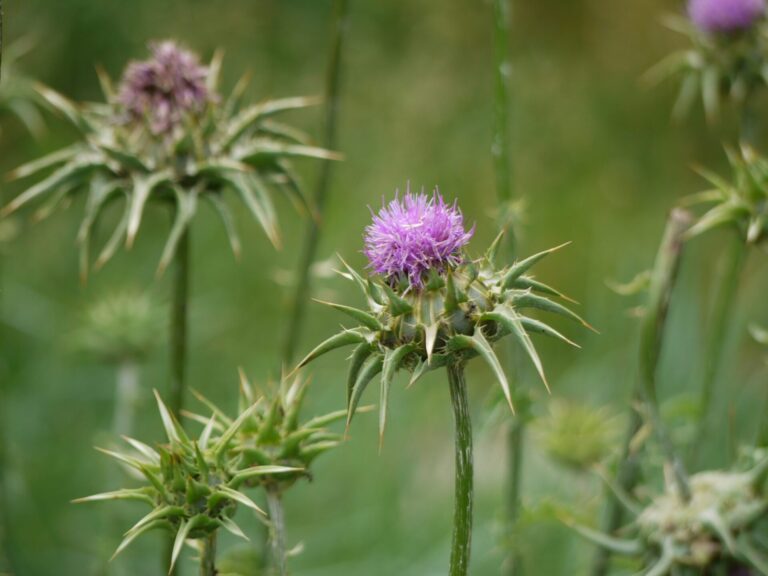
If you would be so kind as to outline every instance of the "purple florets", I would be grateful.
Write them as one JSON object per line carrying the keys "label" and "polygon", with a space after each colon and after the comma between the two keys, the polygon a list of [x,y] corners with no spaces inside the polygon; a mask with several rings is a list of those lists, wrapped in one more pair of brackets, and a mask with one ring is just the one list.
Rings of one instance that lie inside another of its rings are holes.
{"label": "purple florets", "polygon": [[730,33],[750,28],[758,19],[764,16],[766,7],[766,0],[690,0],[688,6],[689,15],[694,24],[703,31],[711,33]]}
{"label": "purple florets", "polygon": [[152,55],[149,60],[130,63],[124,73],[119,94],[119,100],[133,119],[140,120],[146,117],[154,134],[167,134],[184,119],[185,115],[201,113],[211,97],[206,85],[208,69],[200,64],[198,57],[194,54],[180,48],[174,41],[165,41],[149,45]]}
{"label": "purple florets", "polygon": [[393,282],[406,277],[411,286],[417,288],[421,287],[430,269],[442,272],[447,268],[456,267],[463,259],[461,249],[468,243],[474,232],[474,227],[468,232],[464,229],[462,213],[455,204],[448,206],[437,190],[430,197],[423,193],[417,195],[407,192],[402,199],[396,197],[373,216],[373,223],[366,228],[364,252],[370,262],[369,268]]}

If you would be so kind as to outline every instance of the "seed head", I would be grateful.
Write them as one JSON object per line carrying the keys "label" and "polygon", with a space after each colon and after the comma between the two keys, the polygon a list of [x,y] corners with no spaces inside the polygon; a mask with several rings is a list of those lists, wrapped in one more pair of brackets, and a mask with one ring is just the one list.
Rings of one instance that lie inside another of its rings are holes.
{"label": "seed head", "polygon": [[688,7],[689,16],[695,25],[703,31],[713,33],[725,33],[734,32],[750,28],[755,22],[765,14],[765,0],[690,0]]}
{"label": "seed head", "polygon": [[436,189],[430,197],[423,193],[415,195],[408,191],[402,199],[396,197],[373,216],[373,223],[366,228],[364,252],[369,261],[369,268],[393,284],[405,278],[413,288],[420,288],[430,270],[442,272],[461,263],[462,257],[461,249],[468,243],[474,232],[474,227],[468,232],[464,229],[462,213],[455,203],[448,205]]}
{"label": "seed head", "polygon": [[193,53],[181,48],[173,40],[150,44],[151,59],[130,63],[124,73],[119,94],[119,100],[133,120],[139,120],[147,117],[152,131],[156,134],[164,134],[169,132],[182,121],[186,114],[200,114],[211,97],[206,86],[208,68],[201,65],[197,56]]}

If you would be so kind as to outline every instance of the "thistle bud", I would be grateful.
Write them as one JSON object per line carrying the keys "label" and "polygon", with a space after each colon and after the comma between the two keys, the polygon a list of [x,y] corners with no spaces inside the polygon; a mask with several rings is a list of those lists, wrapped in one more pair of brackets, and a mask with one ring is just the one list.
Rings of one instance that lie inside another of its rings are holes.
{"label": "thistle bud", "polygon": [[113,557],[121,552],[141,535],[156,529],[168,530],[175,534],[171,563],[171,571],[177,560],[185,540],[204,538],[221,528],[247,540],[241,529],[232,519],[238,505],[243,505],[263,515],[264,511],[239,489],[248,480],[256,476],[297,472],[294,468],[267,466],[238,467],[237,462],[230,457],[232,439],[254,410],[253,406],[214,436],[216,419],[212,416],[197,440],[191,440],[155,392],[156,398],[168,442],[152,447],[132,438],[125,438],[132,450],[128,452],[102,451],[145,478],[147,485],[139,488],[117,490],[80,499],[74,502],[87,502],[109,500],[136,500],[150,505],[152,510],[127,531]]}
{"label": "thistle bud", "polygon": [[506,376],[491,345],[506,336],[512,336],[523,348],[546,384],[542,363],[531,339],[531,333],[548,336],[573,345],[571,341],[549,325],[526,314],[531,308],[553,313],[588,326],[577,314],[555,300],[564,296],[526,273],[537,263],[558,248],[548,250],[502,268],[496,267],[496,254],[501,238],[497,238],[483,259],[469,260],[463,250],[473,233],[464,228],[461,213],[456,205],[448,205],[437,191],[432,196],[407,194],[383,207],[366,230],[365,249],[372,275],[366,279],[345,263],[344,276],[355,282],[367,300],[367,310],[341,304],[324,303],[355,319],[359,326],[341,332],[318,346],[299,364],[299,368],[328,351],[348,345],[355,345],[347,378],[348,424],[351,420],[364,390],[377,375],[381,375],[380,434],[384,432],[389,391],[395,373],[401,369],[410,371],[412,384],[428,371],[480,356],[490,365],[511,407],[512,399]]}
{"label": "thistle bud", "polygon": [[765,0],[690,0],[688,7],[688,12],[691,19],[698,28],[708,33],[728,33],[746,29],[754,25],[756,21],[762,18],[765,13]]}

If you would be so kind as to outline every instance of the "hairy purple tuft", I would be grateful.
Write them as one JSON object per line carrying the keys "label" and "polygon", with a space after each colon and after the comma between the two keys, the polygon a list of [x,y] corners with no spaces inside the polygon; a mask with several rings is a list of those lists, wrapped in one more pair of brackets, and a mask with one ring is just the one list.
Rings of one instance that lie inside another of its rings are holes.
{"label": "hairy purple tuft", "polygon": [[196,55],[181,48],[173,41],[165,41],[150,44],[151,59],[130,63],[124,73],[119,92],[119,100],[133,119],[140,120],[146,117],[154,134],[166,134],[179,124],[187,114],[198,114],[202,112],[211,97],[206,86],[208,68],[201,65]]}
{"label": "hairy purple tuft", "polygon": [[455,202],[451,205],[447,204],[436,189],[431,197],[423,193],[415,195],[408,190],[402,200],[397,196],[380,210],[378,214],[373,214],[373,222],[365,229],[365,245],[364,252],[369,261],[369,268],[393,282],[405,277],[413,288],[421,287],[429,270],[441,272],[462,263],[462,248],[468,243],[474,232],[474,226],[468,233],[464,227],[462,214]]}
{"label": "hairy purple tuft", "polygon": [[734,32],[750,28],[757,20],[764,16],[766,7],[766,0],[690,0],[688,6],[689,15],[694,24],[703,31],[713,33],[725,33]]}

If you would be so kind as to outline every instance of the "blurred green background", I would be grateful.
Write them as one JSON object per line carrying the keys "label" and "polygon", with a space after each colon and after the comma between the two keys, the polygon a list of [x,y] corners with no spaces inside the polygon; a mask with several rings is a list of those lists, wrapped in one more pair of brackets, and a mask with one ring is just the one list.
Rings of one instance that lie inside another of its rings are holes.
{"label": "blurred green background", "polygon": [[[704,187],[690,167],[698,163],[725,172],[721,141],[731,136],[730,119],[707,128],[698,109],[681,125],[669,121],[676,85],[649,88],[641,83],[642,73],[682,41],[660,25],[660,15],[681,7],[670,1],[561,0],[513,1],[514,189],[526,202],[526,218],[519,233],[524,254],[572,240],[573,244],[540,265],[536,275],[582,302],[579,311],[602,332],[599,337],[563,324],[562,330],[582,344],[581,352],[542,340],[540,347],[555,395],[624,414],[635,378],[636,323],[629,310],[639,303],[613,294],[605,281],[627,280],[651,264],[669,208],[682,196]],[[4,509],[8,544],[17,576],[128,574],[161,575],[159,534],[141,539],[109,566],[106,562],[124,530],[143,514],[141,506],[71,506],[70,499],[116,487],[121,480],[112,463],[91,448],[110,443],[114,369],[71,351],[70,338],[87,303],[123,288],[148,289],[162,302],[167,301],[169,278],[153,279],[167,220],[152,214],[133,251],[123,252],[84,286],[80,285],[74,241],[82,206],[74,205],[64,213],[34,226],[24,214],[15,239],[2,241],[2,424],[7,443]],[[495,194],[490,149],[493,115],[492,9],[489,1],[420,0],[381,2],[351,0],[339,141],[347,160],[335,168],[320,254],[322,260],[337,252],[362,267],[361,235],[372,208],[404,185],[438,187],[447,198],[458,198],[467,220],[478,224],[471,248],[479,254],[493,238]],[[303,576],[424,576],[446,572],[452,512],[453,462],[451,410],[443,374],[433,374],[410,391],[399,385],[393,394],[384,452],[377,454],[376,417],[359,417],[349,443],[318,461],[313,482],[297,486],[286,497],[289,543],[304,543],[304,552],[291,561],[294,573]],[[224,79],[230,87],[245,70],[253,72],[252,98],[321,94],[331,27],[331,0],[5,0],[8,42],[31,35],[37,46],[20,64],[26,72],[76,100],[98,99],[97,62],[116,78],[129,58],[144,57],[147,40],[175,37],[208,58],[217,46],[226,49]],[[234,262],[219,224],[207,214],[194,224],[190,384],[229,408],[235,407],[238,365],[259,382],[276,377],[289,291],[275,281],[295,266],[304,225],[286,202],[278,205],[286,246],[277,254],[242,208],[237,219],[244,243],[242,261]],[[524,479],[526,514],[515,541],[530,575],[585,575],[593,549],[560,524],[551,510],[565,507],[596,523],[603,491],[595,477],[561,468],[529,434]],[[766,321],[765,274],[754,254],[739,299],[739,317],[717,396],[718,427],[711,432],[705,462],[721,465],[739,442],[750,440],[763,407],[765,374],[760,350],[743,335],[747,321]],[[469,376],[475,421],[477,506],[472,575],[498,575],[511,547],[503,529],[506,453],[504,418],[491,419],[496,387],[485,367],[474,363]],[[695,394],[710,274],[719,261],[724,234],[696,242],[686,261],[664,364],[663,392],[678,435],[683,437]],[[48,133],[36,142],[11,115],[1,116],[0,173],[74,138],[61,120],[47,116]],[[344,355],[316,362],[306,416],[343,406]],[[149,391],[167,387],[166,349],[157,349],[143,371],[140,440],[158,439],[161,427]],[[333,332],[340,319],[335,313],[311,304],[301,351]],[[355,303],[359,295],[341,279],[322,279],[315,290]],[[294,114],[290,120],[319,136],[323,113],[318,109]],[[547,393],[530,377],[536,415],[547,413]],[[300,165],[307,184],[315,182],[318,165]],[[18,184],[2,183],[5,200],[19,191]],[[225,538],[222,550],[237,545]]]}

